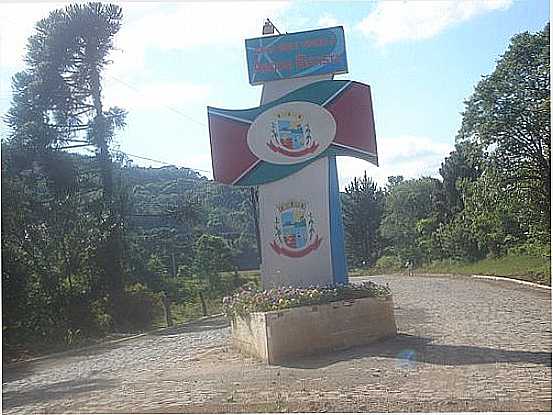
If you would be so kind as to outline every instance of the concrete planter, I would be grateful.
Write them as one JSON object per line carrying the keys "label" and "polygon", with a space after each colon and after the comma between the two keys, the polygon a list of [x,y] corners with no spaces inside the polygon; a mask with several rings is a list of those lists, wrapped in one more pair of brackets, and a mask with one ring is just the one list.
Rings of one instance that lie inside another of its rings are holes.
{"label": "concrete planter", "polygon": [[393,310],[393,301],[391,296],[358,299],[314,306],[307,306],[277,311],[252,313],[244,317],[237,317],[231,322],[233,345],[244,353],[256,357],[269,364],[273,364],[285,361],[291,358],[327,352],[371,343],[384,338],[397,335],[397,330]]}

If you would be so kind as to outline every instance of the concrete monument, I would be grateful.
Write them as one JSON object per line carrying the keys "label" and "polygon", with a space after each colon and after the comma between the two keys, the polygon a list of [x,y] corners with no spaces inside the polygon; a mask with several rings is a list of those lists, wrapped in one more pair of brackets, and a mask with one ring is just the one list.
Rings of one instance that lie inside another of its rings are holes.
{"label": "concrete monument", "polygon": [[348,283],[336,161],[336,156],[353,156],[378,165],[375,131],[370,89],[369,85],[347,80],[333,80],[334,74],[348,73],[343,27],[335,27],[317,30],[264,37],[246,40],[249,80],[252,85],[263,84],[260,107],[236,110],[208,107],[208,114],[214,179],[225,184],[259,187],[259,225],[261,244],[261,272],[263,289],[278,286],[304,286]]}

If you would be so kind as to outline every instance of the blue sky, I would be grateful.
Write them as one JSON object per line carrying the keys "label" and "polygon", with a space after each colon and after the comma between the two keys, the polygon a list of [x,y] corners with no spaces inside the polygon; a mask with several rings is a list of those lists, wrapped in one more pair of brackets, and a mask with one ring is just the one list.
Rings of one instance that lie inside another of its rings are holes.
{"label": "blue sky", "polygon": [[[469,97],[480,77],[493,71],[497,59],[505,50],[512,36],[520,32],[541,30],[549,20],[549,2],[545,0],[477,0],[445,1],[430,1],[252,2],[121,2],[125,16],[123,26],[116,40],[117,50],[112,53],[113,63],[104,74],[104,99],[107,105],[117,105],[129,110],[128,126],[118,137],[117,144],[122,151],[178,165],[202,169],[209,178],[211,167],[206,105],[237,109],[258,105],[262,87],[249,85],[246,69],[244,39],[259,36],[264,19],[268,16],[283,33],[337,25],[344,25],[350,73],[336,77],[371,84],[381,168],[350,158],[340,159],[338,164],[341,187],[365,171],[383,185],[387,176],[401,174],[407,177],[436,176],[441,161],[453,148],[455,136],[460,124],[464,100]],[[9,109],[11,75],[23,68],[22,57],[26,40],[36,21],[64,3],[19,3],[0,4],[0,115]],[[132,158],[137,164],[156,167],[160,164]],[[2,125],[0,133],[7,134],[6,127]]]}

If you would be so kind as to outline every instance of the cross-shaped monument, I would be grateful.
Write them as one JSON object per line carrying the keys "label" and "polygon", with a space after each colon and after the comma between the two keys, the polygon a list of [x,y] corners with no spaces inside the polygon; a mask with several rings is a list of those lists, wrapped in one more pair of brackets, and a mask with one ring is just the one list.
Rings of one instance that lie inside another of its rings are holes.
{"label": "cross-shaped monument", "polygon": [[280,286],[306,287],[348,282],[336,156],[350,156],[364,159],[378,166],[375,132],[370,89],[369,85],[347,80],[333,80],[334,75],[348,73],[343,27],[328,28],[245,40],[250,85],[263,85],[260,107],[240,110],[231,110],[208,107],[208,114],[214,179],[222,183],[240,186],[259,186],[259,227],[261,243],[261,272],[263,289]]}

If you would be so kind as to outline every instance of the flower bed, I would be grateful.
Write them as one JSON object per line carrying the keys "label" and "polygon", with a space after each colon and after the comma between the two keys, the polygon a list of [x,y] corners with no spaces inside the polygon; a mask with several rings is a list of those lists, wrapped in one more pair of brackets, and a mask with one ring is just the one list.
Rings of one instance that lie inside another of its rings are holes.
{"label": "flower bed", "polygon": [[282,287],[262,291],[255,289],[242,289],[232,296],[223,298],[223,308],[225,313],[231,320],[237,316],[245,316],[251,313],[260,312],[276,311],[309,305],[320,305],[340,301],[345,301],[371,297],[391,297],[391,290],[387,287],[368,281],[362,283],[338,285],[321,287],[300,288]]}

